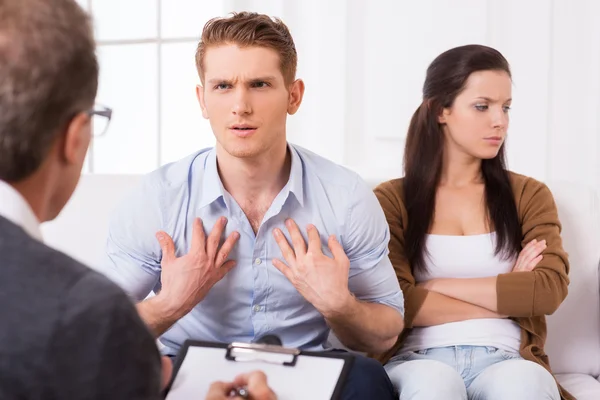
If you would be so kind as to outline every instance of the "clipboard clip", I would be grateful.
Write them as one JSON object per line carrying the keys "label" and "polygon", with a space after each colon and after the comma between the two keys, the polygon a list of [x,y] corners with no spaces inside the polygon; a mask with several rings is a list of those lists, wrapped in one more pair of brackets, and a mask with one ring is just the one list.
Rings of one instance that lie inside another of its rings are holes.
{"label": "clipboard clip", "polygon": [[278,364],[291,367],[295,366],[301,351],[295,348],[287,348],[275,345],[263,344],[254,344],[235,342],[228,345],[225,356],[226,360],[240,362],[257,361]]}

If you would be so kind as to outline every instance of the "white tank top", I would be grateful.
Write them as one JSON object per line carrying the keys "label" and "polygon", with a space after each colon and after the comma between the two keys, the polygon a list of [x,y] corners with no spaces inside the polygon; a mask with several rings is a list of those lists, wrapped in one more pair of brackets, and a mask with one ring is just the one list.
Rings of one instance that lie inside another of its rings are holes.
{"label": "white tank top", "polygon": [[[425,275],[415,272],[415,278],[417,282],[438,278],[470,278],[489,277],[512,271],[516,259],[502,260],[500,256],[494,256],[496,233],[465,236],[437,235],[427,235],[425,246],[430,256],[425,255],[425,261],[428,271]],[[509,319],[474,319],[434,326],[413,328],[407,337],[403,347],[403,351],[416,351],[430,348],[460,345],[483,346],[490,346],[509,351],[519,352],[521,330],[517,323]]]}

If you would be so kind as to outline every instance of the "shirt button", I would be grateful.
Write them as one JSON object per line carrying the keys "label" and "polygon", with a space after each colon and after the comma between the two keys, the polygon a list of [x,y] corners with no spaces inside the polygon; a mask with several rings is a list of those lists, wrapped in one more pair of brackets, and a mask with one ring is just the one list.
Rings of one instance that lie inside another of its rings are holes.
{"label": "shirt button", "polygon": [[256,258],[255,261],[254,261],[256,265],[260,265],[262,261],[260,258]]}
{"label": "shirt button", "polygon": [[258,312],[261,311],[261,306],[259,305],[254,305],[253,308],[254,312]]}

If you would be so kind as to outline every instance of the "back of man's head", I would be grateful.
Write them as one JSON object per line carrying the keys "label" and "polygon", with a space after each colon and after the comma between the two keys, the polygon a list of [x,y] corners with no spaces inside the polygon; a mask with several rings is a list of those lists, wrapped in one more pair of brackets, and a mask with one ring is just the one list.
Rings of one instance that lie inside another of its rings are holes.
{"label": "back of man's head", "polygon": [[41,166],[52,145],[74,116],[92,107],[96,95],[98,83],[98,67],[91,24],[87,15],[74,0],[0,0],[0,179],[9,182],[18,182],[28,177]]}

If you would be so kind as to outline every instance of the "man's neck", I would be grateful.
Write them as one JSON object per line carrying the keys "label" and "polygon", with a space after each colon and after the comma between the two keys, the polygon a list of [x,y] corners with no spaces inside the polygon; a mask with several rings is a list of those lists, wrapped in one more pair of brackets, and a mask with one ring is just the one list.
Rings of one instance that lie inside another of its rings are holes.
{"label": "man's neck", "polygon": [[270,203],[277,195],[289,180],[291,165],[291,155],[287,148],[287,142],[282,145],[272,148],[266,153],[254,158],[237,158],[230,155],[221,148],[217,146],[217,158],[219,175],[226,190],[240,203],[244,203],[249,200],[254,201],[266,201]]}
{"label": "man's neck", "polygon": [[48,190],[50,186],[47,177],[42,173],[36,171],[33,175],[19,182],[12,182],[10,184],[25,200],[29,205],[35,216],[38,222],[42,223],[47,221],[50,214],[49,209],[51,195]]}

